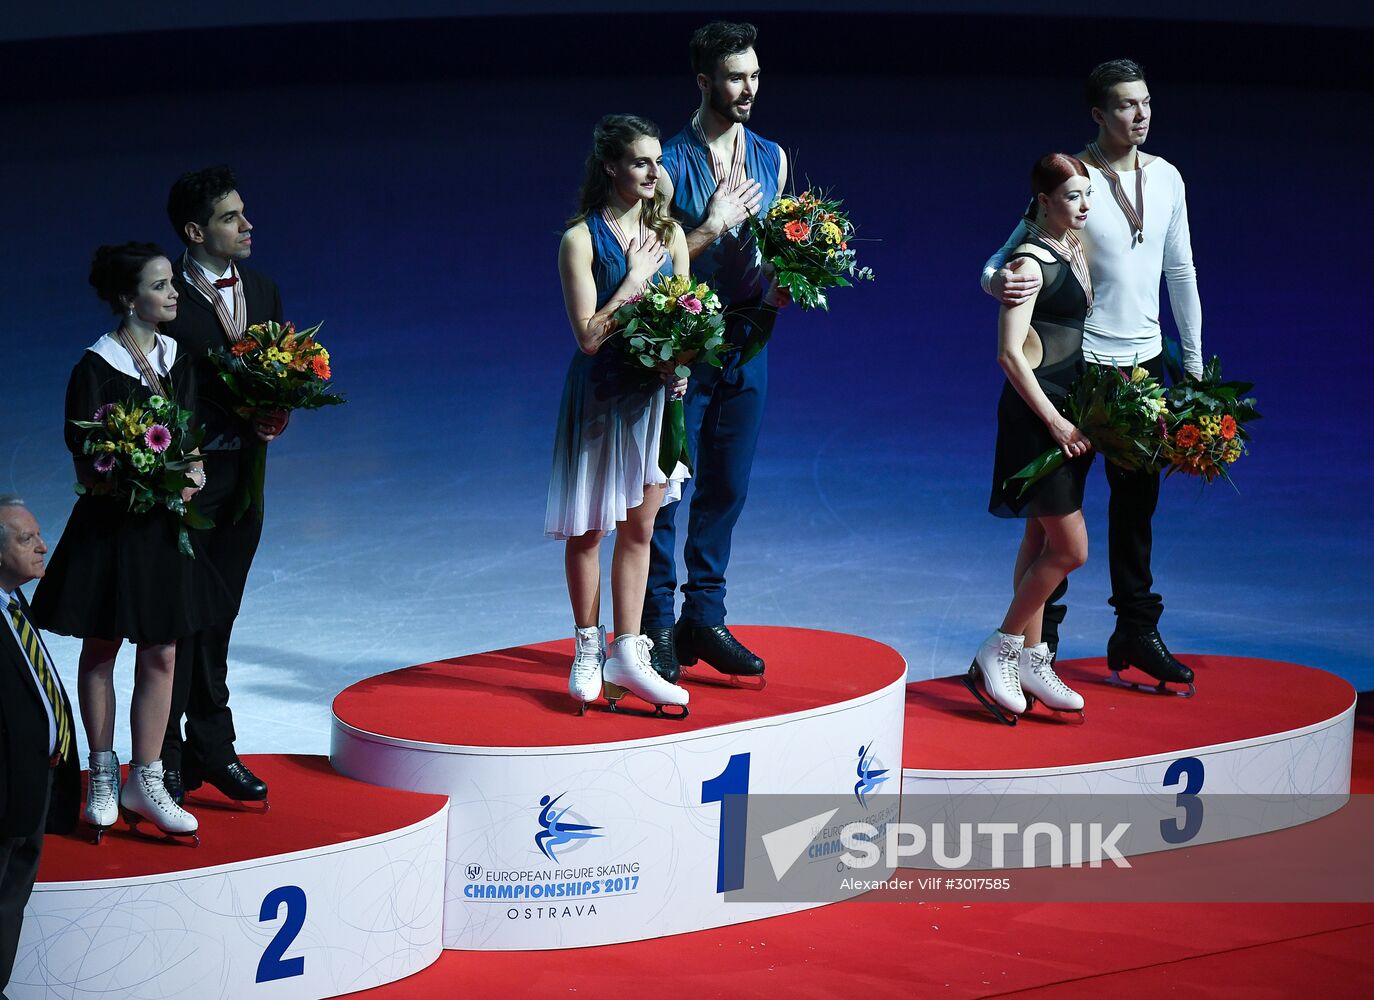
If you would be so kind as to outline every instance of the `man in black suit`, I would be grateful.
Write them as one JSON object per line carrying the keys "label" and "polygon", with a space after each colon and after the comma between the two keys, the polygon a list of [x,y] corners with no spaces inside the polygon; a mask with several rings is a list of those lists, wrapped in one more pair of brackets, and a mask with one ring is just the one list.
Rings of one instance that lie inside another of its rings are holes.
{"label": "man in black suit", "polygon": [[[237,502],[246,489],[256,453],[285,429],[287,413],[238,414],[235,400],[206,358],[211,350],[236,344],[249,326],[273,320],[282,322],[281,294],[272,280],[239,264],[252,253],[252,225],[248,222],[233,171],[220,165],[188,173],[175,182],[168,197],[168,217],[187,250],[173,265],[174,281],[182,305],[175,320],[163,325],[163,331],[197,360],[198,420],[207,427],[204,445],[206,484],[196,500],[200,510],[215,522],[203,535],[206,554],[222,577],[237,607],[261,534],[262,510],[251,509],[236,520]],[[162,752],[168,790],[177,801],[206,781],[236,801],[265,801],[268,787],[238,759],[226,677],[232,622],[179,641],[171,713]],[[184,741],[180,730],[183,713],[187,721]]]}
{"label": "man in black suit", "polygon": [[36,879],[44,832],[66,833],[75,826],[81,792],[75,740],[75,719],[53,662],[35,628],[28,621],[28,605],[18,588],[44,575],[46,547],[35,519],[18,497],[0,495],[0,607],[7,623],[0,630],[0,992],[8,983],[16,954],[24,910]]}

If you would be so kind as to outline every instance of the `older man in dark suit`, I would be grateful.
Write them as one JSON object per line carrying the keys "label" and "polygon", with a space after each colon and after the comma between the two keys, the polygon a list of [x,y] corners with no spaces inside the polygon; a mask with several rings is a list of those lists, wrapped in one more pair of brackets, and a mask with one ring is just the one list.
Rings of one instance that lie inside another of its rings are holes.
{"label": "older man in dark suit", "polygon": [[80,777],[75,744],[75,718],[50,655],[28,617],[28,605],[19,587],[44,575],[46,547],[35,519],[16,496],[0,495],[0,604],[7,624],[0,628],[0,991],[8,983],[15,959],[24,910],[35,882],[44,832],[66,832],[74,828],[80,799]]}

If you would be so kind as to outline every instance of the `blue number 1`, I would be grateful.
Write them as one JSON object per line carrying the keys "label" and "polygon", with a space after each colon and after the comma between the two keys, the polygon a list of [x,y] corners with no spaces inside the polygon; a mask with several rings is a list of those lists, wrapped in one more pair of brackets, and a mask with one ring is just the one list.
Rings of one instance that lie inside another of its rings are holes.
{"label": "blue number 1", "polygon": [[275,920],[282,905],[286,906],[286,916],[282,925],[265,950],[257,967],[256,982],[261,983],[304,975],[304,956],[283,960],[282,955],[291,945],[302,928],[305,920],[307,900],[304,892],[299,886],[287,885],[269,892],[261,904],[259,922]]}
{"label": "blue number 1", "polygon": [[716,891],[720,893],[743,888],[747,817],[747,796],[749,788],[750,753],[731,755],[726,768],[716,777],[702,783],[702,800],[704,804],[718,802],[722,803],[718,835],[718,862]]}

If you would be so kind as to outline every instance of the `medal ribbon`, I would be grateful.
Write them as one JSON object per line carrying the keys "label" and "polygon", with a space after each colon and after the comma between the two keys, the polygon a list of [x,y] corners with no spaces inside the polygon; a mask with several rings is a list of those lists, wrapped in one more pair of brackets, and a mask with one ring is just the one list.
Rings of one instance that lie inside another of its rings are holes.
{"label": "medal ribbon", "polygon": [[729,189],[738,186],[746,175],[746,144],[743,126],[737,129],[734,141],[731,166],[728,174],[716,151],[708,141],[701,123],[700,109],[691,118],[691,127],[695,135],[708,151],[710,155],[712,173],[718,187],[728,182]]}
{"label": "medal ribbon", "polygon": [[144,382],[153,394],[171,398],[162,380],[153,367],[146,355],[134,339],[130,331],[125,326],[121,325],[115,334],[116,338],[129,354],[139,372]]}
{"label": "medal ribbon", "polygon": [[1076,233],[1071,230],[1066,231],[1062,240],[1053,237],[1032,220],[1026,220],[1025,225],[1029,233],[1042,241],[1062,260],[1068,264],[1084,291],[1089,312],[1091,312],[1094,297],[1091,279],[1088,269],[1082,243]]}
{"label": "medal ribbon", "polygon": [[1096,142],[1090,142],[1086,149],[1086,158],[1103,173],[1108,182],[1114,197],[1124,214],[1132,230],[1132,246],[1143,243],[1144,200],[1143,196],[1144,174],[1140,166],[1138,150],[1135,154],[1136,162],[1136,204],[1132,205],[1125,193],[1118,173],[1110,165]]}
{"label": "medal ribbon", "polygon": [[211,303],[228,340],[232,345],[240,342],[244,337],[247,326],[246,319],[246,304],[242,281],[233,262],[229,263],[229,274],[236,279],[233,288],[234,307],[231,315],[217,289],[200,268],[191,258],[188,251],[182,258],[182,272],[190,281]]}

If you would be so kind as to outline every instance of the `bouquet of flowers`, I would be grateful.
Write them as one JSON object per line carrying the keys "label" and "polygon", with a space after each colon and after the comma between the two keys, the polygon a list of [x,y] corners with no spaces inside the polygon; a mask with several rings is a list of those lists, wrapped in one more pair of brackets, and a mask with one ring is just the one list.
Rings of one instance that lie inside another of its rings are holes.
{"label": "bouquet of flowers", "polygon": [[[298,332],[293,324],[270,321],[248,327],[243,338],[231,347],[213,350],[208,357],[238,402],[237,413],[250,421],[256,412],[307,410],[342,404],[347,400],[333,391],[329,352],[314,337],[322,324]],[[266,454],[265,446],[259,444],[255,450],[254,463],[246,491],[239,499],[235,515],[237,521],[250,506],[262,517]]]}
{"label": "bouquet of flowers", "polygon": [[782,196],[763,217],[751,216],[750,224],[764,260],[775,269],[777,284],[791,293],[793,299],[804,311],[817,307],[828,310],[827,287],[850,287],[853,280],[873,280],[872,268],[856,266],[856,252],[848,246],[856,231],[847,214],[841,210],[842,201],[829,197],[827,192],[815,193],[809,189],[801,193]]}
{"label": "bouquet of flowers", "polygon": [[156,508],[165,508],[178,516],[178,550],[194,559],[187,529],[211,527],[212,523],[182,499],[181,490],[196,485],[186,470],[201,459],[193,454],[201,442],[203,427],[191,428],[192,413],[160,395],[152,395],[145,403],[133,398],[121,403],[105,403],[97,409],[90,420],[74,420],[70,422],[85,432],[81,453],[89,458],[97,480],[90,485],[79,483],[74,487],[77,494],[108,495],[124,502],[132,513],[144,513]]}
{"label": "bouquet of flowers", "polygon": [[1166,476],[1178,472],[1199,477],[1208,484],[1219,477],[1232,483],[1227,468],[1247,452],[1245,443],[1251,438],[1246,423],[1260,418],[1254,398],[1243,398],[1253,387],[1252,383],[1222,380],[1220,361],[1215,355],[1206,365],[1201,380],[1181,380],[1168,389],[1167,402],[1176,424],[1163,451],[1168,462]]}
{"label": "bouquet of flowers", "polygon": [[[694,283],[688,275],[659,276],[643,293],[632,298],[617,310],[614,316],[622,346],[634,371],[647,381],[656,381],[660,373],[671,371],[681,378],[690,377],[690,364],[703,362],[721,368],[721,351],[724,346],[722,306],[716,292],[704,283]],[[687,448],[684,411],[681,399],[670,400],[660,444],[659,467],[669,477],[679,461],[691,468],[691,459]]]}
{"label": "bouquet of flowers", "polygon": [[[1069,390],[1067,416],[1106,459],[1122,467],[1135,470],[1158,469],[1165,463],[1164,454],[1173,420],[1164,389],[1144,368],[1134,366],[1129,376],[1112,365],[1091,364]],[[1062,450],[1056,447],[1046,451],[1008,479],[1005,487],[1018,480],[1022,482],[1018,497],[1023,496],[1032,485],[1063,465],[1066,460]]]}

